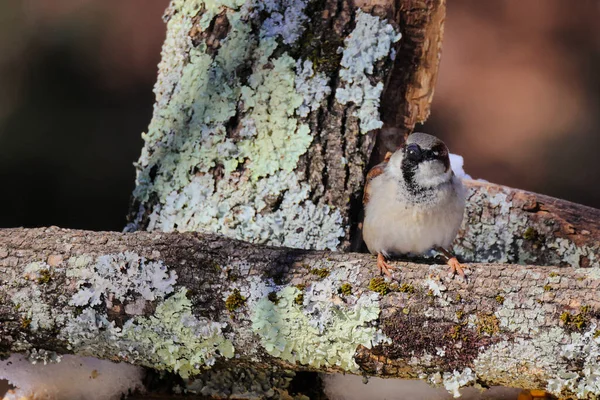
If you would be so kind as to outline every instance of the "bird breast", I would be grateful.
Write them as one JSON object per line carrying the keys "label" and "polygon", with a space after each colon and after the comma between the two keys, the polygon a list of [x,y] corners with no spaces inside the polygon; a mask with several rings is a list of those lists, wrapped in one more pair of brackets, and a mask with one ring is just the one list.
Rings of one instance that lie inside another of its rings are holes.
{"label": "bird breast", "polygon": [[380,252],[385,255],[404,254],[422,254],[437,246],[449,247],[456,236],[463,217],[466,195],[464,187],[459,179],[454,176],[449,183],[433,189],[427,197],[415,203],[397,181],[383,174],[373,179],[371,183],[371,194],[370,199],[365,208],[365,219],[363,223],[363,238],[370,252],[376,254]]}

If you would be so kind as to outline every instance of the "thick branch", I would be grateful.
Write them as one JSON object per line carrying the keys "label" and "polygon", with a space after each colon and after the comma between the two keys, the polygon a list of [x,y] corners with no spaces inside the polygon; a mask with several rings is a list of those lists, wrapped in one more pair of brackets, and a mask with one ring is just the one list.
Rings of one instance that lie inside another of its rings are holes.
{"label": "thick branch", "polygon": [[[588,384],[600,350],[594,338],[600,300],[600,276],[596,268],[551,267],[490,264],[471,264],[469,282],[448,278],[445,266],[398,262],[397,284],[381,282],[372,256],[263,247],[212,235],[140,232],[132,234],[46,229],[5,229],[0,231],[0,348],[3,353],[41,349],[68,352],[135,363],[178,372],[185,376],[197,374],[216,360],[216,366],[275,364],[291,369],[366,371],[370,374],[406,378],[421,378],[437,384],[450,384],[457,379],[463,384],[478,383],[537,388],[548,386],[556,392]],[[513,204],[522,192],[486,186],[487,190],[511,191]],[[554,216],[556,222],[572,211]],[[456,370],[460,377],[443,375]]]}

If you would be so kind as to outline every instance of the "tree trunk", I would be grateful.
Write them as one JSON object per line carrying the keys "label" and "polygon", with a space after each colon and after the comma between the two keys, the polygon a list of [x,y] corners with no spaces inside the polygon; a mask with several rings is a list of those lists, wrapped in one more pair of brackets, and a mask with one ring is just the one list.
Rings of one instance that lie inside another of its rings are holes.
{"label": "tree trunk", "polygon": [[[209,385],[209,379],[200,374],[210,365],[217,371],[247,366],[278,365],[284,370],[340,371],[401,378],[420,378],[449,389],[472,384],[546,388],[557,394],[587,396],[598,391],[595,384],[599,348],[597,325],[600,307],[600,267],[591,265],[535,266],[496,264],[469,264],[469,282],[449,278],[445,266],[398,261],[397,283],[386,283],[378,276],[375,261],[371,255],[266,247],[212,235],[146,232],[128,234],[45,229],[6,229],[0,231],[0,321],[1,353],[42,349],[125,361],[177,372],[185,377],[199,375],[196,385]],[[467,214],[483,216],[494,212],[495,221],[525,212],[539,215],[541,225],[560,227],[579,215],[583,225],[574,225],[568,248],[581,251],[599,240],[598,229],[576,236],[598,217],[598,211],[555,199],[497,186],[472,184]],[[485,235],[505,235],[505,225],[488,225]],[[538,248],[551,245],[540,233]],[[471,236],[480,247],[488,238]]]}
{"label": "tree trunk", "polygon": [[[316,1],[303,0],[258,2],[239,0],[212,2],[173,0],[166,14],[167,32],[155,91],[157,97],[153,116],[139,162],[133,206],[127,230],[208,231],[251,242],[310,249],[349,250],[361,207],[362,185],[374,143],[373,136],[385,124],[390,128],[375,157],[427,117],[437,71],[445,11],[444,0]],[[380,98],[386,99],[380,111]]]}

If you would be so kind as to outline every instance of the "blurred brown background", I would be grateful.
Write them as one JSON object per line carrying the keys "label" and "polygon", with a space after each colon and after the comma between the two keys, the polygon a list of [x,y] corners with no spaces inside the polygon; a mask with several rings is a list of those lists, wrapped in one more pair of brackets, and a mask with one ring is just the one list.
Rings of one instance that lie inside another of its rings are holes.
{"label": "blurred brown background", "polygon": [[[120,230],[124,226],[129,197],[134,183],[133,161],[137,160],[142,144],[140,137],[151,119],[154,84],[165,28],[160,18],[169,0],[1,0],[0,5],[0,190],[0,227],[53,225],[99,230]],[[474,177],[556,196],[600,208],[600,112],[600,24],[600,2],[559,0],[449,0],[442,60],[430,121],[420,129],[443,137],[452,151],[465,156],[466,171]]]}

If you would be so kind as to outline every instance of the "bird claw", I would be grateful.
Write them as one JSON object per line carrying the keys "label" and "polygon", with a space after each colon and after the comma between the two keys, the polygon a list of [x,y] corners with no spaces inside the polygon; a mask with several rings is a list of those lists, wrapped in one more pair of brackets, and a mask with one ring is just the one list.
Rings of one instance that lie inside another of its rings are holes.
{"label": "bird claw", "polygon": [[392,276],[391,271],[395,270],[394,269],[394,268],[388,264],[385,260],[384,256],[380,253],[379,253],[377,257],[377,265],[379,269],[380,273],[385,273],[391,280]]}
{"label": "bird claw", "polygon": [[450,268],[450,269],[449,273],[453,276],[457,274],[458,273],[462,278],[466,280],[466,277],[464,269],[462,264],[458,261],[456,257],[451,257],[453,258],[448,259],[447,263]]}

